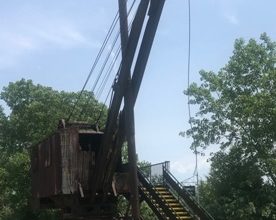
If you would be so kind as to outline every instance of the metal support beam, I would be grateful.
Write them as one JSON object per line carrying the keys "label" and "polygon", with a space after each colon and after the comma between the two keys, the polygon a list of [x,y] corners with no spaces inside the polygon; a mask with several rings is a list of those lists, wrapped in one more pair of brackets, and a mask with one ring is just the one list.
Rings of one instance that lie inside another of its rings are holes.
{"label": "metal support beam", "polygon": [[[129,173],[129,184],[131,195],[130,199],[132,208],[132,218],[135,220],[139,220],[140,213],[139,206],[138,178],[137,177],[137,160],[136,155],[135,136],[134,113],[134,106],[132,94],[131,81],[131,72],[130,68],[126,70],[126,74],[128,78],[127,83],[127,90],[125,96],[125,107],[124,105],[125,113],[125,119],[126,137],[128,145],[128,151]],[[128,28],[127,13],[126,0],[119,0],[119,6],[120,28],[121,37],[122,57],[124,59],[126,59],[126,50],[128,38]]]}
{"label": "metal support beam", "polygon": [[125,93],[127,87],[127,83],[128,79],[126,70],[130,69],[132,64],[137,46],[146,14],[148,8],[149,0],[142,0],[139,5],[136,15],[134,19],[127,46],[125,59],[123,59],[117,84],[116,84],[114,89],[115,91],[114,95],[108,115],[107,123],[105,129],[99,153],[96,159],[95,172],[93,176],[94,181],[91,188],[91,199],[94,200],[97,191],[100,187],[103,181],[104,177],[103,170],[105,170],[111,155],[110,151],[112,143],[114,131],[116,127],[116,123],[123,97]]}
{"label": "metal support beam", "polygon": [[[151,0],[151,3],[149,11],[149,17],[141,44],[131,82],[129,77],[132,64],[146,14],[148,8],[149,0],[141,0],[136,14],[128,40],[127,47],[123,49],[125,54],[123,57],[119,74],[118,80],[114,88],[114,97],[109,110],[107,122],[99,154],[96,159],[96,165],[95,172],[93,176],[92,192],[91,193],[93,200],[98,189],[103,189],[102,183],[106,177],[104,171],[110,165],[110,159],[114,152],[112,152],[114,144],[113,137],[115,130],[117,130],[117,120],[123,97],[125,95],[125,104],[123,112],[126,121],[133,122],[131,123],[125,123],[125,131],[127,134],[127,138],[130,148],[129,156],[133,156],[130,160],[135,161],[131,163],[136,165],[135,141],[134,137],[135,133],[134,126],[134,114],[132,106],[135,104],[141,83],[148,59],[153,42],[164,4],[165,0]],[[134,206],[134,216],[139,216],[139,202],[138,205]],[[137,201],[138,196],[134,195],[133,204]],[[133,175],[137,173],[132,171]],[[133,176],[131,180],[135,180]]]}
{"label": "metal support beam", "polygon": [[121,113],[119,117],[119,125],[118,130],[116,134],[116,139],[113,148],[113,155],[107,167],[105,176],[104,183],[103,182],[104,189],[108,189],[110,187],[110,183],[112,182],[114,174],[121,156],[121,149],[125,140],[125,125],[124,120],[125,122],[125,118],[124,114]]}
{"label": "metal support beam", "polygon": [[[138,54],[138,58],[135,66],[134,73],[132,79],[132,84],[131,86],[133,91],[133,95],[134,105],[138,94],[142,79],[148,59],[150,51],[159,21],[164,4],[165,0],[152,0],[149,12],[150,16],[148,23],[146,27],[144,36],[142,41],[140,50]],[[127,34],[123,34],[125,35],[120,37],[122,37],[127,38]],[[125,107],[122,113],[123,116],[125,113]],[[110,166],[112,166],[111,163]],[[120,131],[120,126],[119,129]]]}
{"label": "metal support beam", "polygon": [[166,0],[151,0],[151,5],[149,11],[149,18],[144,34],[139,52],[133,74],[132,80],[132,84],[134,103],[136,102],[137,97],[145,70],[148,60],[151,49],[156,32],[162,12],[165,1]]}

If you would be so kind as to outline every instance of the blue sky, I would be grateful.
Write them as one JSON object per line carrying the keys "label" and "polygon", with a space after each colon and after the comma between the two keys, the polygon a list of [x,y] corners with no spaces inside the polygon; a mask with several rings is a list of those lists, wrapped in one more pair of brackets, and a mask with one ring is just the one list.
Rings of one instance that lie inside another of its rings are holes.
{"label": "blue sky", "polygon": [[[117,0],[64,0],[56,1],[28,0],[24,1],[18,0],[0,0],[0,88],[22,78],[31,79],[36,83],[52,87],[57,90],[76,91],[80,90],[90,69],[117,9]],[[137,149],[140,160],[146,160],[155,163],[167,160],[171,161],[171,168],[178,178],[184,179],[193,175],[194,163],[194,156],[189,148],[190,140],[178,136],[179,132],[188,128],[187,99],[182,93],[187,84],[188,15],[187,6],[187,0],[166,0],[164,10],[135,108]],[[191,81],[199,82],[199,70],[203,69],[216,71],[225,65],[232,53],[234,40],[240,37],[247,39],[252,38],[259,38],[261,33],[266,32],[274,41],[276,37],[276,30],[275,26],[276,16],[276,1],[272,0],[199,0],[191,1],[192,25],[191,56]],[[199,173],[202,178],[208,171],[207,156],[199,158]],[[210,147],[206,155],[215,148]],[[87,89],[93,84],[93,77]]]}

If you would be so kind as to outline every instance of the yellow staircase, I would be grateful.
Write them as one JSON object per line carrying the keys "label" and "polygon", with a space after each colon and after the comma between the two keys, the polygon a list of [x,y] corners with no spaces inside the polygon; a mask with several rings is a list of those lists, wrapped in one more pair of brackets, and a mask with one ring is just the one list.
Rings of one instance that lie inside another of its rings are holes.
{"label": "yellow staircase", "polygon": [[177,219],[184,220],[191,220],[193,219],[191,216],[183,206],[172,194],[166,187],[160,186],[156,186],[158,187],[154,187],[155,190],[160,197],[165,203],[172,211]]}
{"label": "yellow staircase", "polygon": [[166,162],[144,167],[143,170],[138,168],[139,190],[141,200],[145,201],[156,215],[159,220],[215,220],[196,200],[192,194],[172,175],[168,169],[168,162]]}

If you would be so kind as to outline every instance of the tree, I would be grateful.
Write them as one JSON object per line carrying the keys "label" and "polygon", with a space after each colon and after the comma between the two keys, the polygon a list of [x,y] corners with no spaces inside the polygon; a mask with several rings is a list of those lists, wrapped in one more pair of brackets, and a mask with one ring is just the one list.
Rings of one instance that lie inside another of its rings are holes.
{"label": "tree", "polygon": [[212,161],[211,170],[207,180],[200,183],[199,188],[200,202],[205,207],[218,219],[276,219],[275,213],[276,209],[275,200],[276,199],[275,192],[275,188],[272,187],[269,182],[264,179],[264,173],[254,158],[243,158],[244,153],[244,149],[240,147],[232,147],[228,153],[221,151],[215,154],[211,160]]}
{"label": "tree", "polygon": [[[219,145],[221,150],[213,156],[210,175],[205,183],[200,186],[204,193],[208,192],[215,201],[209,201],[214,210],[220,211],[218,219],[275,219],[275,196],[271,200],[271,194],[276,196],[276,70],[276,44],[270,40],[266,34],[262,34],[259,42],[250,38],[247,44],[243,39],[236,40],[233,53],[228,63],[217,74],[211,71],[200,71],[201,85],[194,83],[184,93],[190,96],[190,103],[199,106],[197,113],[191,120],[192,128],[186,131],[187,136],[193,136],[192,150],[197,147],[205,149],[208,145]],[[260,197],[255,195],[266,197],[263,204],[258,203]],[[250,189],[245,188],[247,184],[252,184]]]}
{"label": "tree", "polygon": [[[28,200],[30,193],[30,177],[29,173],[30,163],[30,159],[29,154],[32,146],[50,134],[56,129],[59,119],[68,117],[79,97],[80,98],[73,114],[71,120],[81,120],[93,123],[98,121],[99,127],[102,129],[106,119],[107,110],[105,106],[97,101],[90,92],[84,91],[81,97],[79,93],[56,91],[49,87],[33,84],[32,80],[26,80],[22,79],[3,88],[1,93],[1,97],[10,109],[10,113],[7,117],[3,111],[3,107],[0,107],[0,219],[32,219],[36,216],[28,217]],[[102,111],[102,117],[99,116]]]}
{"label": "tree", "polygon": [[32,81],[23,79],[14,83],[10,83],[7,87],[4,87],[1,93],[1,99],[3,99],[11,110],[8,121],[6,119],[4,130],[5,134],[4,139],[4,148],[9,151],[13,151],[21,150],[36,143],[46,136],[52,133],[56,128],[58,120],[63,118],[67,119],[79,97],[78,102],[71,120],[81,120],[95,123],[98,119],[100,111],[103,109],[103,116],[99,121],[99,125],[102,129],[105,122],[106,116],[106,107],[95,99],[92,93],[85,91],[80,97],[80,93],[68,92],[61,91],[61,92],[56,91],[49,87],[38,85],[34,85]]}
{"label": "tree", "polygon": [[[86,91],[80,96],[80,93],[57,91],[51,88],[40,85],[36,85],[30,80],[23,79],[13,83],[11,83],[1,91],[1,99],[5,101],[11,112],[8,116],[5,115],[2,107],[0,105],[0,219],[6,220],[15,219],[55,219],[55,211],[32,213],[28,208],[28,199],[30,196],[30,177],[29,173],[30,165],[30,151],[32,146],[55,131],[59,120],[63,118],[66,119],[73,109],[78,98],[79,100],[71,117],[71,121],[84,121],[92,123],[97,122],[100,129],[104,129],[107,113],[107,109],[105,105],[98,102],[90,92]],[[145,219],[153,219],[154,214],[144,201],[141,206],[141,213]],[[120,198],[120,208],[124,212],[128,202],[124,198]],[[127,162],[127,149],[125,145],[123,154],[125,162]],[[141,161],[138,166],[149,165],[149,162]]]}
{"label": "tree", "polygon": [[30,195],[29,172],[29,166],[30,162],[28,153],[24,152],[19,152],[12,155],[6,157],[6,159],[0,161],[0,219],[18,219],[25,214],[28,203],[28,199]]}
{"label": "tree", "polygon": [[[129,214],[131,212],[129,208],[130,206],[130,200],[126,199],[124,196],[120,195],[118,198],[118,202],[117,207],[118,213],[120,217],[124,217],[126,213]],[[142,219],[147,220],[153,220],[157,219],[156,215],[154,213],[145,201],[142,201],[140,204],[140,212]],[[143,171],[146,175],[149,171],[151,163],[147,161],[139,161],[138,156],[137,154],[137,166],[141,169],[142,173]],[[128,162],[128,153],[127,144],[126,141],[123,145],[122,150],[122,160],[123,164],[127,164]]]}

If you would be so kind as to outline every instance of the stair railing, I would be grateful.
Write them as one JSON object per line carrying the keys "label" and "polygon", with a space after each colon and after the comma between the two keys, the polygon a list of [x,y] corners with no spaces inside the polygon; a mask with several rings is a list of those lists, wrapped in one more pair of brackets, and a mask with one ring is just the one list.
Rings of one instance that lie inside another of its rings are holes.
{"label": "stair railing", "polygon": [[152,164],[146,166],[140,167],[140,170],[149,181],[152,185],[156,186],[161,185],[163,185],[163,167],[169,168],[169,161],[165,161],[160,163]]}
{"label": "stair railing", "polygon": [[199,204],[191,193],[187,190],[185,188],[172,174],[166,167],[163,167],[163,173],[164,183],[173,191],[177,194],[178,199],[182,198],[181,199],[181,201],[184,202],[184,203],[192,213],[190,214],[192,214],[199,217],[200,220],[214,220],[214,218]]}
{"label": "stair railing", "polygon": [[[176,216],[177,216],[174,210],[172,210],[168,204],[164,200],[160,198],[158,194],[153,188],[153,186],[148,179],[138,167],[138,179],[141,184],[143,188],[144,186],[149,193],[149,194],[152,198],[158,205],[162,210],[166,216],[161,216],[165,219],[168,219],[165,217],[168,217],[172,220],[177,219]],[[160,212],[156,206],[154,204],[152,200],[150,200],[146,201],[151,203],[147,203],[151,206],[153,206],[157,209],[154,211],[156,211]],[[143,195],[146,197],[145,192]],[[143,191],[141,188],[140,190],[143,192]]]}
{"label": "stair railing", "polygon": [[163,219],[165,220],[166,218],[165,214],[159,210],[162,209],[154,204],[154,203],[145,190],[144,191],[142,187],[139,187],[139,192],[141,196],[141,197],[149,206],[153,211],[158,218],[159,219]]}

